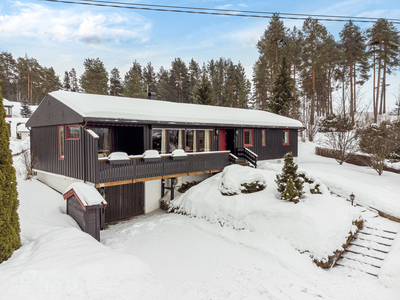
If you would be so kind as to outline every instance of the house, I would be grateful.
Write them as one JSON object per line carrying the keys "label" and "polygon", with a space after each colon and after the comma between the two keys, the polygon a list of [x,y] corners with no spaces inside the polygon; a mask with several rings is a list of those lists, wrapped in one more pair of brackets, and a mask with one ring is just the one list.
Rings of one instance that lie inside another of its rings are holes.
{"label": "house", "polygon": [[173,190],[177,182],[191,181],[221,171],[226,166],[244,159],[255,165],[257,161],[282,159],[285,153],[291,151],[296,158],[298,151],[298,131],[304,128],[299,121],[262,111],[222,107],[188,104],[60,91],[48,94],[26,124],[30,129],[31,151],[38,159],[37,171],[38,179],[64,194],[71,182],[82,181],[95,187],[108,203],[105,213],[105,223],[149,212],[158,208],[160,198],[168,187]]}
{"label": "house", "polygon": [[14,106],[11,102],[3,98],[3,103],[6,113],[6,117],[8,118],[12,117],[12,109]]}
{"label": "house", "polygon": [[22,122],[18,123],[17,122],[17,126],[16,130],[17,134],[17,139],[25,140],[29,135],[30,134],[29,129],[26,128],[25,123],[20,123]]}

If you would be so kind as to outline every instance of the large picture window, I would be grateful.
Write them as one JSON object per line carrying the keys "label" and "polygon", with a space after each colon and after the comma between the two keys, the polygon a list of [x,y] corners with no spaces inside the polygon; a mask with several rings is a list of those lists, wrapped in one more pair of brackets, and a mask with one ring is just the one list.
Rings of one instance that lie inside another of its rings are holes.
{"label": "large picture window", "polygon": [[283,145],[290,145],[290,131],[288,130],[284,130],[283,133]]}
{"label": "large picture window", "polygon": [[58,126],[58,153],[59,159],[64,159],[64,145],[65,141],[64,130],[64,126]]}
{"label": "large picture window", "polygon": [[111,129],[106,127],[105,128],[101,128],[97,127],[98,128],[90,128],[99,136],[98,143],[98,156],[100,157],[104,157],[108,156],[111,152],[112,143],[111,140]]}
{"label": "large picture window", "polygon": [[212,130],[174,129],[156,129],[158,128],[152,130],[152,149],[157,150],[162,154],[170,153],[177,149],[184,149],[187,153],[196,152],[203,152],[212,150]]}
{"label": "large picture window", "polygon": [[253,147],[253,129],[244,129],[244,147]]}

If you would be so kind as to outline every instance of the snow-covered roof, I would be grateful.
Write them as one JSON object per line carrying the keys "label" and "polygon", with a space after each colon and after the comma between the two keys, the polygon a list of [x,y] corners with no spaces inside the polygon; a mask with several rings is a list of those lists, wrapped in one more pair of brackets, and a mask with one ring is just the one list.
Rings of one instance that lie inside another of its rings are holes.
{"label": "snow-covered roof", "polygon": [[13,107],[14,105],[8,100],[4,98],[3,99],[3,105],[6,107]]}
{"label": "snow-covered roof", "polygon": [[29,132],[29,129],[26,128],[25,123],[21,123],[23,124],[19,124],[17,127],[17,131],[20,132]]}
{"label": "snow-covered roof", "polygon": [[102,205],[107,205],[107,203],[103,197],[100,194],[94,187],[89,185],[82,182],[74,182],[67,188],[63,195],[65,200],[71,196],[71,195],[75,195],[78,199],[82,206],[87,207],[85,206]]}
{"label": "snow-covered roof", "polygon": [[164,101],[99,95],[62,91],[56,91],[49,94],[66,105],[83,117],[87,119],[104,119],[112,121],[121,121],[125,120],[141,122],[145,122],[186,124],[240,126],[248,126],[298,128],[303,128],[302,123],[296,120],[271,113],[265,111],[235,108],[170,102]]}

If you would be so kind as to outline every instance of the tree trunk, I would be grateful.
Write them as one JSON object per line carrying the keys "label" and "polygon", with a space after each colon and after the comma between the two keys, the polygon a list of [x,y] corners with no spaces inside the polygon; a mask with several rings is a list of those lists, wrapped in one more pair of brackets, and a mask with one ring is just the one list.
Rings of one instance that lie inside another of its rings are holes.
{"label": "tree trunk", "polygon": [[[312,92],[311,103],[310,124],[313,125],[314,125],[315,103],[315,98],[314,100],[315,94],[315,77],[314,64],[314,60],[312,55],[311,55],[312,73]],[[312,48],[312,54],[314,51],[313,46]]]}
{"label": "tree trunk", "polygon": [[353,126],[354,124],[354,101],[353,96],[354,98],[353,91],[353,64],[354,63],[350,62],[350,69],[349,73],[350,77],[350,115],[352,122]]}
{"label": "tree trunk", "polygon": [[373,104],[374,120],[375,124],[377,121],[377,100],[375,96],[376,80],[376,55],[374,51],[373,68]]}
{"label": "tree trunk", "polygon": [[[378,105],[379,99],[380,77],[380,75],[382,67],[381,56],[382,58],[382,41],[380,38],[379,42],[380,48],[379,56],[378,61],[379,59],[378,68],[378,73],[376,95],[376,99]],[[377,117],[375,121],[376,123],[377,121]]]}

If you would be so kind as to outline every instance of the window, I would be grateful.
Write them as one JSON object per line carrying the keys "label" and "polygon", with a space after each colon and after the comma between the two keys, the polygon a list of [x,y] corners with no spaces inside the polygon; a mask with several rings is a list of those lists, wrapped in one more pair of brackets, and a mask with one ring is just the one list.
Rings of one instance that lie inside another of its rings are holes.
{"label": "window", "polygon": [[90,128],[99,136],[98,143],[98,156],[100,157],[104,157],[108,156],[111,152],[111,145],[112,147],[111,140],[111,129],[109,128],[102,128],[96,127],[98,128]]}
{"label": "window", "polygon": [[79,140],[80,138],[80,126],[78,125],[68,125],[70,126],[66,126],[66,139],[69,140]]}
{"label": "window", "polygon": [[64,126],[58,126],[58,153],[59,159],[64,159]]}
{"label": "window", "polygon": [[177,149],[183,149],[184,141],[183,141],[185,134],[185,130],[180,130],[168,130],[168,152],[170,152],[170,153]]}
{"label": "window", "polygon": [[266,146],[266,129],[262,129],[262,146]]}
{"label": "window", "polygon": [[284,130],[283,133],[283,145],[290,145],[290,131],[288,130]]}
{"label": "window", "polygon": [[253,129],[244,129],[244,147],[252,147],[253,145]]}
{"label": "window", "polygon": [[186,130],[185,138],[186,144],[185,151],[188,152],[195,152],[197,151],[196,134],[196,130]]}

